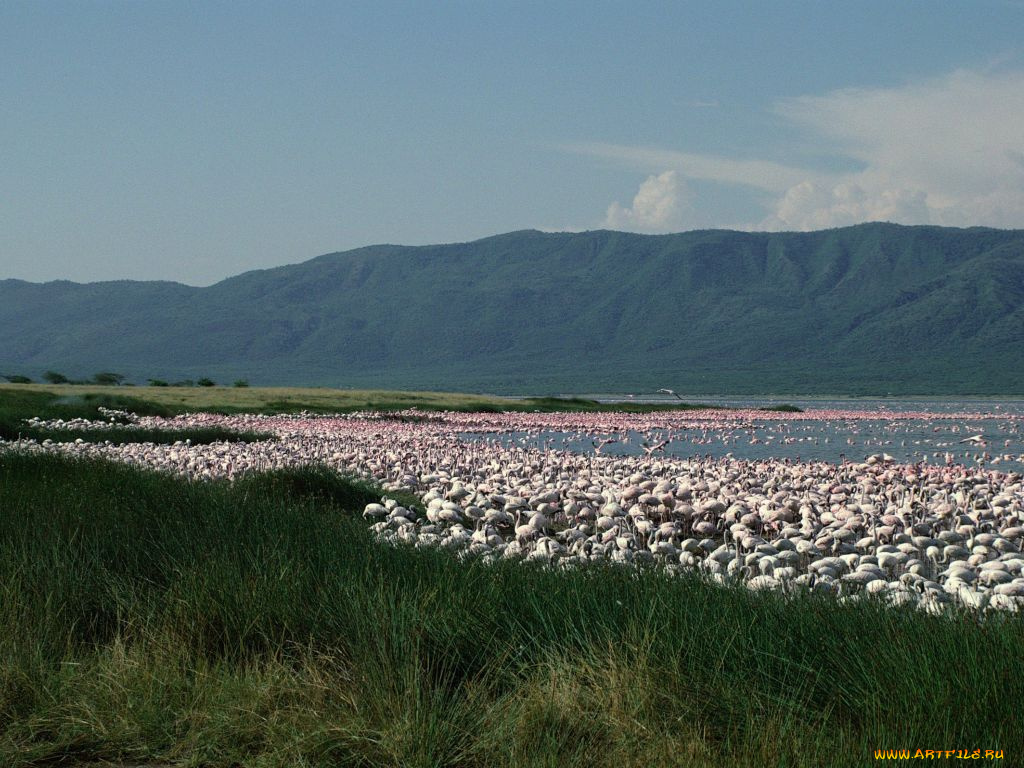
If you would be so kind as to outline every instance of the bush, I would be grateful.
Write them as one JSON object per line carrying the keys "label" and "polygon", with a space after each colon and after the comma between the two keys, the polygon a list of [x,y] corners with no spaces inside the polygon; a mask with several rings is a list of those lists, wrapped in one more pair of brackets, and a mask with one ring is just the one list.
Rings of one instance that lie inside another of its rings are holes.
{"label": "bush", "polygon": [[249,387],[248,381],[243,379],[239,379],[234,382],[233,386],[237,388],[244,388]]}
{"label": "bush", "polygon": [[93,383],[100,385],[120,385],[124,379],[124,375],[112,372],[102,372],[94,374]]}
{"label": "bush", "polygon": [[216,385],[212,379],[206,377],[202,377],[196,382],[198,386],[207,387],[212,387]]}
{"label": "bush", "polygon": [[149,379],[148,382],[149,386],[156,387],[165,387],[169,386],[168,382],[158,379]]}
{"label": "bush", "polygon": [[53,371],[46,371],[42,378],[47,382],[51,384],[63,384],[68,383],[68,378],[63,374]]}
{"label": "bush", "polygon": [[16,384],[28,384],[32,383],[32,379],[28,377],[20,375],[8,375],[3,378],[6,378],[8,382]]}

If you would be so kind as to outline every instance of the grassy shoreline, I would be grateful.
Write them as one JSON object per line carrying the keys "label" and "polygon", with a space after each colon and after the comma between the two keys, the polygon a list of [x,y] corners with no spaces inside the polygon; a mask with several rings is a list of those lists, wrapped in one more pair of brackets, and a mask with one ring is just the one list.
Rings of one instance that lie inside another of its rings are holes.
{"label": "grassy shoreline", "polygon": [[444,552],[396,549],[375,542],[356,512],[379,491],[319,469],[277,473],[228,482],[192,482],[130,467],[50,456],[0,454],[0,763],[17,767],[109,761],[215,766],[789,765],[796,766],[864,765],[877,748],[945,745],[1024,750],[1015,708],[1024,694],[1024,679],[1003,669],[1024,655],[1024,623],[1011,617],[978,623],[812,597],[791,600],[610,567],[566,573],[514,564],[459,562]]}
{"label": "grassy shoreline", "polygon": [[59,442],[151,442],[164,444],[188,440],[198,444],[219,441],[253,441],[272,438],[270,434],[251,432],[242,433],[218,428],[196,428],[185,430],[142,430],[128,424],[116,429],[60,429],[35,427],[24,422],[30,418],[73,420],[78,419],[109,421],[100,408],[128,411],[141,416],[171,417],[185,413],[202,411],[227,414],[248,413],[348,413],[367,410],[396,411],[415,408],[426,411],[606,411],[654,412],[707,407],[682,403],[669,405],[605,404],[578,398],[533,398],[521,400],[457,393],[377,391],[373,390],[329,390],[298,388],[167,387],[140,387],[73,385],[0,384],[0,440],[14,441],[21,438]]}
{"label": "grassy shoreline", "polygon": [[[317,413],[345,413],[363,410],[402,410],[407,409],[469,411],[582,411],[646,413],[650,412],[715,408],[706,404],[695,404],[678,401],[661,404],[629,403],[604,403],[580,397],[546,397],[512,398],[464,393],[373,390],[347,390],[316,388],[142,387],[78,385],[11,384],[0,383],[0,413],[18,403],[23,411],[28,406],[70,414],[93,412],[99,406],[131,410],[142,415],[168,416],[188,412],[206,411],[224,413],[292,413],[304,410]],[[764,410],[770,411],[793,406],[780,404]]]}

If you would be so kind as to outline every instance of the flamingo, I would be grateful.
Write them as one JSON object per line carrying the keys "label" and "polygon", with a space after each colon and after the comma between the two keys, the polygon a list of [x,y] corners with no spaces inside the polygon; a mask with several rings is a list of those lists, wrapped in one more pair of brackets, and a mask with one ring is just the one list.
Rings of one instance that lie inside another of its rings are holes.
{"label": "flamingo", "polygon": [[642,443],[641,446],[646,456],[650,457],[655,452],[659,451],[664,452],[664,448],[672,442],[671,439],[666,439],[654,445],[651,445],[646,442]]}

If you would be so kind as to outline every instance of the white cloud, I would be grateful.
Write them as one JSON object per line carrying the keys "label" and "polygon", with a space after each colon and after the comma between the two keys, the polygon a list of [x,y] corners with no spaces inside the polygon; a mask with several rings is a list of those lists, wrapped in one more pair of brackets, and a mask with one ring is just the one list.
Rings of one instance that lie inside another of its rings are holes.
{"label": "white cloud", "polygon": [[943,78],[895,88],[849,89],[783,101],[776,108],[782,117],[828,141],[836,154],[859,161],[865,169],[833,179],[828,190],[809,193],[806,180],[790,188],[777,202],[775,211],[761,224],[802,229],[881,219],[910,223],[934,223],[959,226],[982,225],[1011,227],[1024,225],[1024,72],[991,74],[959,70]]}
{"label": "white cloud", "polygon": [[684,181],[675,170],[669,170],[657,175],[651,175],[641,184],[630,207],[625,207],[614,201],[607,209],[604,226],[609,228],[651,232],[666,232],[681,226],[684,211],[689,205],[689,192]]}
{"label": "white cloud", "polygon": [[834,185],[821,185],[805,181],[790,188],[775,204],[775,212],[760,222],[758,228],[771,230],[786,229],[808,230],[850,225],[867,221],[882,221],[916,223],[928,221],[927,197],[923,191],[908,189],[885,189],[869,192],[855,183],[845,182]]}
{"label": "white cloud", "polygon": [[[776,112],[820,152],[861,170],[842,173],[818,171],[798,165],[602,143],[579,143],[565,149],[618,162],[649,173],[670,169],[687,178],[767,192],[766,217],[747,226],[758,229],[816,229],[874,220],[966,226],[1024,227],[1024,71],[995,72],[959,70],[940,78],[893,87],[848,89],[784,100],[776,104]],[[621,221],[626,226],[648,214],[639,213],[647,204],[639,194],[632,208],[610,207],[605,222]]]}

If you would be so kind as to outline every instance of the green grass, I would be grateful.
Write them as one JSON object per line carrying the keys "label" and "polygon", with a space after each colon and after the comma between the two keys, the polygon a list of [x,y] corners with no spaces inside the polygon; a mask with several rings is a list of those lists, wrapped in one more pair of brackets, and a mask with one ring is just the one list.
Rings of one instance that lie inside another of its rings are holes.
{"label": "green grass", "polygon": [[1012,670],[1024,653],[1024,630],[1019,620],[946,620],[869,605],[843,606],[824,598],[784,599],[710,587],[698,581],[610,568],[564,573],[512,564],[461,563],[443,552],[397,549],[377,544],[355,512],[380,495],[374,487],[313,468],[215,483],[190,482],[133,468],[56,457],[1,454],[0,476],[0,764],[10,766],[74,765],[97,761],[215,766],[615,766],[642,765],[819,766],[868,764],[875,747],[1000,747],[1013,756],[1024,750],[1017,714],[1024,678]]}
{"label": "green grass", "polygon": [[16,427],[0,423],[0,440],[33,439],[40,442],[47,440],[58,443],[75,442],[79,440],[92,443],[109,443],[117,445],[131,443],[173,444],[179,441],[189,441],[194,445],[218,442],[253,442],[277,438],[273,433],[247,431],[241,432],[219,427],[210,427],[179,429],[167,429],[132,427],[118,427],[99,429],[49,429],[20,425]]}
{"label": "green grass", "polygon": [[761,410],[777,412],[804,412],[800,408],[790,404],[779,404],[781,405],[770,406],[762,408]]}
{"label": "green grass", "polygon": [[[247,413],[293,413],[305,410],[316,413],[347,413],[366,410],[392,411],[403,410],[482,412],[631,412],[635,413],[703,409],[714,406],[676,401],[660,404],[625,403],[607,404],[580,397],[540,397],[517,399],[463,393],[390,391],[386,390],[344,390],[317,388],[205,387],[161,387],[131,388],[131,395],[125,395],[125,387],[82,385],[17,385],[0,383],[0,425],[15,426],[21,419],[36,416],[43,418],[99,418],[98,407],[126,410],[142,415],[170,416],[199,411],[228,414]],[[792,405],[779,405],[764,410],[800,410]]]}
{"label": "green grass", "polygon": [[69,419],[109,420],[99,412],[99,407],[130,411],[142,416],[172,416],[176,413],[174,409],[158,402],[140,399],[124,395],[114,388],[90,389],[77,393],[74,388],[33,385],[0,385],[0,439],[9,440],[16,439],[20,435],[26,436],[31,429],[23,421],[28,418],[36,417],[46,420]]}
{"label": "green grass", "polygon": [[66,419],[82,418],[107,420],[99,412],[100,407],[129,411],[141,416],[172,416],[181,412],[171,405],[152,398],[143,399],[133,396],[141,390],[131,390],[133,395],[126,395],[121,387],[79,387],[68,385],[22,385],[0,384],[0,421],[24,418],[26,414],[46,419]]}
{"label": "green grass", "polygon": [[100,408],[128,411],[141,416],[172,416],[184,411],[160,402],[124,395],[114,387],[78,392],[73,387],[69,393],[49,387],[28,387],[18,385],[0,388],[0,440],[33,439],[41,441],[48,439],[54,442],[73,442],[80,439],[86,442],[110,442],[114,444],[149,442],[159,444],[172,444],[177,441],[191,440],[194,445],[224,441],[240,441],[249,442],[274,438],[271,433],[240,432],[218,427],[179,429],[156,429],[135,427],[128,425],[99,429],[56,429],[36,427],[24,423],[25,419],[36,417],[46,420],[65,419],[83,419],[109,421],[109,417],[99,412]]}

